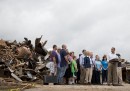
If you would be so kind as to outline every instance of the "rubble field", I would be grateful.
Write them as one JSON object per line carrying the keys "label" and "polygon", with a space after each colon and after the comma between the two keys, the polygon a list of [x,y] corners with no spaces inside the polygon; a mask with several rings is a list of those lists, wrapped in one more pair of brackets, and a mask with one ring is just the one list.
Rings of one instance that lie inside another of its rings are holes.
{"label": "rubble field", "polygon": [[[46,41],[42,44],[41,45],[40,41],[42,37],[42,35],[40,38],[36,38],[35,43],[36,44],[34,48],[32,44],[31,45],[31,40],[29,40],[26,38],[24,38],[24,41],[20,43],[19,41],[19,44],[16,40],[14,41],[8,41],[1,39],[0,40],[0,75],[0,91],[6,91],[10,89],[13,89],[9,91],[20,91],[24,89],[34,87],[33,83],[38,83],[39,79],[41,82],[43,79],[43,75],[47,75],[49,72],[45,65],[46,65],[47,61],[45,58],[48,52],[47,51],[44,47],[47,41]],[[40,83],[43,84],[43,83],[44,82]]]}

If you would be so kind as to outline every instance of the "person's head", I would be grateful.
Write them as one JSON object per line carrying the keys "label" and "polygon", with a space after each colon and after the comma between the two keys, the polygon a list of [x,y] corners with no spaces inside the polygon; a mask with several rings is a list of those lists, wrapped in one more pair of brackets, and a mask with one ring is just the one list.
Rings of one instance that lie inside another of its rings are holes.
{"label": "person's head", "polygon": [[70,56],[73,57],[74,56],[74,52],[70,52]]}
{"label": "person's head", "polygon": [[85,54],[86,52],[85,48],[83,51],[82,49],[82,53]]}
{"label": "person's head", "polygon": [[79,54],[79,59],[80,57],[80,56],[83,54]]}
{"label": "person's head", "polygon": [[86,51],[85,54],[85,56],[90,56],[90,52],[88,51]]}
{"label": "person's head", "polygon": [[95,57],[96,61],[100,61],[100,58],[97,54]]}
{"label": "person's head", "polygon": [[93,52],[89,52],[91,58],[93,58]]}
{"label": "person's head", "polygon": [[77,59],[76,56],[73,56],[73,58],[76,62]]}
{"label": "person's head", "polygon": [[106,60],[107,60],[107,55],[104,55],[103,57],[103,61]]}
{"label": "person's head", "polygon": [[57,45],[53,45],[53,50],[57,50]]}
{"label": "person's head", "polygon": [[114,55],[115,51],[115,48],[113,47],[112,46],[111,51]]}
{"label": "person's head", "polygon": [[67,53],[67,57],[70,57],[70,53],[68,51]]}
{"label": "person's head", "polygon": [[66,53],[70,54],[68,53],[70,53],[68,49],[65,49]]}
{"label": "person's head", "polygon": [[61,49],[59,48],[58,47],[57,52],[60,53]]}
{"label": "person's head", "polygon": [[52,51],[50,51],[49,50],[48,55],[51,55],[52,53]]}
{"label": "person's head", "polygon": [[67,47],[64,43],[62,46],[62,49],[67,49]]}

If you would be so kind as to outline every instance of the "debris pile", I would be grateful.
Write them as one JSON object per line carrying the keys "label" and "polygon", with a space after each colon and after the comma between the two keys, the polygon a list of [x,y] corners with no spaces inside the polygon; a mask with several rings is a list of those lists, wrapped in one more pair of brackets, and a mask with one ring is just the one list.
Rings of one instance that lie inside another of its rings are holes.
{"label": "debris pile", "polygon": [[[40,38],[36,38],[35,43],[35,47],[31,44],[31,40],[29,40],[26,38],[23,39],[25,40],[21,43],[17,43],[17,41],[16,40],[12,42],[3,40],[1,38],[0,43],[0,73],[1,71],[0,77],[3,78],[13,78],[17,81],[19,82],[28,81],[35,81],[39,79],[43,79],[43,75],[45,75],[49,73],[49,71],[45,66],[48,61],[44,58],[47,56],[48,52],[44,47],[47,42],[46,40],[44,43],[42,43],[40,42],[42,37],[42,35]],[[5,84],[5,82],[4,80],[0,80],[0,85]]]}

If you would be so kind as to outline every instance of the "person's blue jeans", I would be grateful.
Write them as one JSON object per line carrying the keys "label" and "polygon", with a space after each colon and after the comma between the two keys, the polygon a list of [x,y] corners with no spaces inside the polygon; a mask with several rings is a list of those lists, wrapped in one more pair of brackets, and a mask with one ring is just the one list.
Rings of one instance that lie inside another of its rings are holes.
{"label": "person's blue jeans", "polygon": [[60,76],[61,68],[59,67],[57,67],[57,74],[58,84],[60,81]]}
{"label": "person's blue jeans", "polygon": [[63,78],[65,74],[67,67],[68,66],[63,66],[65,67],[61,67],[59,70],[59,78],[58,76],[59,83],[63,83]]}

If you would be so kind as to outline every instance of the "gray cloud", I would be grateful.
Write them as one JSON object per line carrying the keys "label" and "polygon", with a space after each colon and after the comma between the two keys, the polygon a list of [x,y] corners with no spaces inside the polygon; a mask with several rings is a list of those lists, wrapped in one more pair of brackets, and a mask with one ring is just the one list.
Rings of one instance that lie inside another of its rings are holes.
{"label": "gray cloud", "polygon": [[81,49],[86,49],[92,51],[96,54],[98,54],[101,56],[110,52],[110,48],[114,46],[117,50],[117,52],[121,53],[123,57],[129,60],[130,60],[129,54],[130,50],[129,44],[130,32],[129,33],[130,25],[130,17],[129,19],[130,14],[129,10],[130,6],[130,1],[128,0],[73,0],[20,0],[0,0],[0,38],[11,40],[18,39],[16,40],[22,41],[25,36],[33,40],[37,37],[41,35],[43,35],[44,39],[43,40],[47,39],[49,43],[45,46],[48,48],[52,47],[53,44],[57,44],[57,45],[61,46],[61,44],[67,44],[69,49],[76,52],[76,54],[81,53]]}

